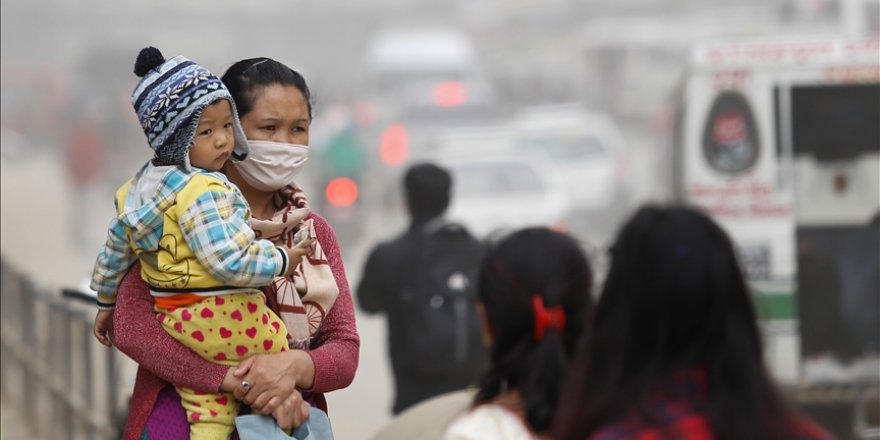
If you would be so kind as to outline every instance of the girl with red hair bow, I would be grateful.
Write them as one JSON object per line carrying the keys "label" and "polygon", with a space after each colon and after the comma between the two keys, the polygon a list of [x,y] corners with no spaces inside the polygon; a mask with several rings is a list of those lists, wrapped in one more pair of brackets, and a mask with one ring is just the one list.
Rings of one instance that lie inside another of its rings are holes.
{"label": "girl with red hair bow", "polygon": [[570,236],[544,228],[529,228],[513,233],[489,250],[481,266],[478,290],[479,301],[478,310],[482,319],[485,337],[490,347],[490,364],[482,378],[471,409],[449,424],[444,439],[489,439],[534,438],[548,432],[554,416],[564,370],[578,342],[592,307],[591,295],[592,275],[588,260],[577,242]]}

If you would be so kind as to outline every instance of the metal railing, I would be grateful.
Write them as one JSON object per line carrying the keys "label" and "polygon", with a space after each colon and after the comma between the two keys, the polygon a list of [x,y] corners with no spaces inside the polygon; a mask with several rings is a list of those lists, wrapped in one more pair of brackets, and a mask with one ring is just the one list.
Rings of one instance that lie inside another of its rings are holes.
{"label": "metal railing", "polygon": [[94,309],[37,288],[32,281],[9,265],[7,260],[0,256],[0,323],[2,327],[2,397],[4,405],[14,406],[17,420],[4,420],[4,424],[27,425],[34,438],[71,439],[115,439],[120,437],[120,421],[124,420],[128,402],[120,391],[126,391],[120,385],[123,354],[101,345],[92,335]]}

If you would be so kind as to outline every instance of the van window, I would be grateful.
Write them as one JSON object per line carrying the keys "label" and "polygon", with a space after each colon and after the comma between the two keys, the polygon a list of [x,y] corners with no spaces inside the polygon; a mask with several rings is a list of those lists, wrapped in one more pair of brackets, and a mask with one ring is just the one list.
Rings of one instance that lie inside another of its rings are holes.
{"label": "van window", "polygon": [[747,171],[756,163],[760,147],[756,124],[749,103],[743,95],[737,92],[727,91],[718,95],[713,102],[704,126],[702,139],[704,156],[710,166],[720,172],[731,174],[738,174]]}
{"label": "van window", "polygon": [[793,149],[796,154],[806,154],[813,155],[820,160],[830,160],[851,159],[864,152],[880,152],[880,131],[877,126],[880,119],[880,83],[864,84],[809,86],[797,86],[791,88]]}

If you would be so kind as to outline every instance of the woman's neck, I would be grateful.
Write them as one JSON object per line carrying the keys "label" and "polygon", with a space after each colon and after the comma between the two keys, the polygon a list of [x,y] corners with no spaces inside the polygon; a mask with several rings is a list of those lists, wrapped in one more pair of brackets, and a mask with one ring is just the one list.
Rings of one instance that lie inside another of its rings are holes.
{"label": "woman's neck", "polygon": [[270,192],[269,193],[248,187],[247,188],[239,186],[251,210],[253,217],[260,220],[270,220],[275,213],[275,207],[273,201],[274,193]]}
{"label": "woman's neck", "polygon": [[229,180],[238,187],[245,198],[251,211],[253,217],[260,220],[270,220],[275,213],[274,199],[275,192],[268,192],[256,189],[246,182],[235,168],[227,163],[222,170]]}

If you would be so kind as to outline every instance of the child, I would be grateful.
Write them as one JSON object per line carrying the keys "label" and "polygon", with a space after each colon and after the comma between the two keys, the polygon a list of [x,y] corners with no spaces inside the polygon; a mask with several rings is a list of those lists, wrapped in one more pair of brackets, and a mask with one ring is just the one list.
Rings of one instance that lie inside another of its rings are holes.
{"label": "child", "polygon": [[[141,277],[150,284],[158,318],[170,335],[206,359],[233,366],[252,354],[287,350],[285,325],[266,305],[257,287],[269,284],[277,276],[291,275],[313,240],[305,239],[299,246],[280,248],[267,240],[257,240],[250,226],[250,210],[239,189],[218,172],[230,157],[241,161],[249,152],[230,93],[219,79],[204,68],[180,56],[166,61],[158,50],[149,46],[139,53],[134,72],[142,78],[132,94],[132,101],[155,157],[115,193],[118,216],[111,222],[108,238],[97,259],[90,287],[98,292],[98,311],[95,324],[95,336],[108,347],[116,290],[121,279],[135,259],[141,260]],[[229,438],[239,406],[231,394],[215,395],[178,387],[189,420],[191,438]]]}

